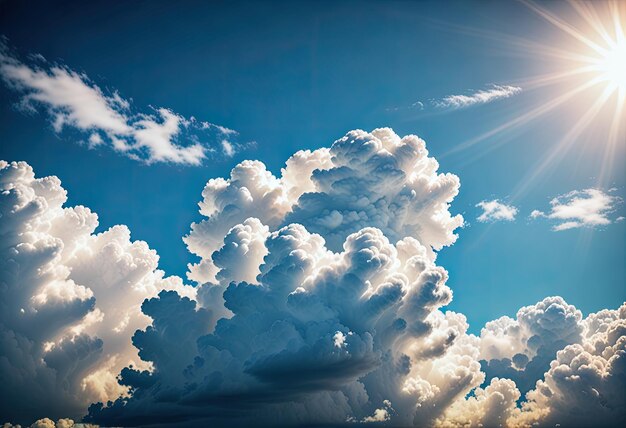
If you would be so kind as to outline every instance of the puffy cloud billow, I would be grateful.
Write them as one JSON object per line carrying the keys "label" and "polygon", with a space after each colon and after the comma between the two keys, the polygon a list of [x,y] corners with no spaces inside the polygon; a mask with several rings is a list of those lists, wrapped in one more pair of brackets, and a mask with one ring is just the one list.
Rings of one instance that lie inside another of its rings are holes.
{"label": "puffy cloud billow", "polygon": [[16,402],[3,408],[3,419],[11,420],[28,415],[15,410],[31,396],[39,407],[34,418],[76,415],[89,400],[93,401],[83,421],[106,426],[229,426],[358,425],[479,427],[504,426],[589,426],[609,426],[625,419],[626,304],[616,310],[604,310],[587,317],[557,296],[520,309],[515,318],[504,317],[486,324],[479,337],[468,333],[464,315],[443,309],[453,300],[446,269],[437,265],[437,251],[454,242],[463,217],[450,213],[450,206],[460,187],[456,175],[439,173],[437,161],[428,156],[424,142],[414,135],[401,138],[388,128],[369,132],[351,131],[328,148],[295,153],[277,178],[261,162],[246,161],[234,167],[228,179],[210,179],[203,192],[199,211],[206,219],[192,225],[184,242],[201,261],[189,267],[188,277],[198,284],[192,288],[156,269],[158,256],[143,243],[133,243],[123,225],[95,235],[96,217],[84,207],[62,208],[66,196],[56,178],[35,179],[27,164],[3,164],[2,226],[4,271],[1,291],[11,312],[2,316],[2,345],[3,395],[12,390]]}
{"label": "puffy cloud billow", "polygon": [[57,177],[35,178],[32,168],[24,162],[14,163],[0,162],[0,337],[1,419],[23,422],[43,417],[80,416],[91,401],[114,399],[126,393],[127,388],[117,382],[116,377],[120,370],[129,364],[149,368],[150,364],[141,360],[131,342],[133,332],[150,324],[150,318],[141,312],[141,304],[146,297],[156,296],[161,289],[178,290],[182,295],[195,296],[195,288],[183,285],[181,278],[167,277],[157,268],[158,256],[145,242],[131,241],[129,230],[124,226],[115,226],[101,233],[94,233],[98,223],[97,215],[84,206],[64,207],[67,196]]}

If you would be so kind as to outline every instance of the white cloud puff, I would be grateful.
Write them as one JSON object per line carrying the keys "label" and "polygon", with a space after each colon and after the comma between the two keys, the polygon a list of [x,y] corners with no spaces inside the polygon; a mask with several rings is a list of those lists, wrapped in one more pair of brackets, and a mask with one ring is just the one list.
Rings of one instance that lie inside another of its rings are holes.
{"label": "white cloud puff", "polygon": [[[165,162],[188,165],[200,165],[215,149],[205,143],[207,139],[213,139],[216,146],[224,136],[235,137],[237,132],[221,126],[186,118],[166,108],[158,108],[149,113],[134,112],[131,102],[121,97],[118,93],[104,91],[84,74],[76,72],[65,66],[50,64],[41,58],[40,65],[28,64],[19,60],[0,41],[0,74],[5,83],[21,95],[20,108],[35,112],[38,108],[44,109],[51,118],[54,131],[59,132],[66,128],[73,128],[87,135],[87,144],[91,149],[106,144],[116,151],[129,157],[146,163]],[[242,145],[230,142],[227,146],[222,145],[226,156],[231,157]]]}
{"label": "white cloud puff", "polygon": [[476,218],[480,222],[514,221],[519,209],[515,207],[501,202],[497,199],[488,201],[484,200],[475,205],[484,211]]}
{"label": "white cloud puff", "polygon": [[117,383],[116,374],[129,363],[148,368],[139,358],[130,340],[135,330],[147,326],[150,319],[141,312],[140,305],[145,298],[156,295],[160,289],[172,289],[189,296],[196,294],[193,288],[184,286],[181,279],[176,277],[165,278],[163,272],[157,269],[158,255],[143,242],[130,240],[130,231],[124,226],[117,226],[98,234],[94,233],[98,223],[97,215],[84,206],[64,207],[67,197],[57,177],[36,178],[31,167],[24,162],[12,163],[0,161],[0,234],[2,241],[0,252],[0,350],[0,370],[3,394],[1,416],[11,414],[20,421],[48,415],[61,416],[81,416],[90,401],[114,399],[126,392],[126,388]]}
{"label": "white cloud puff", "polygon": [[610,215],[615,211],[617,205],[621,202],[621,198],[610,194],[599,189],[590,188],[588,189],[572,191],[566,194],[558,196],[550,201],[551,208],[548,213],[537,210],[533,210],[530,216],[532,219],[543,217],[559,222],[553,228],[554,231],[561,231],[575,228],[588,227],[590,228],[609,225],[618,219],[611,219]]}

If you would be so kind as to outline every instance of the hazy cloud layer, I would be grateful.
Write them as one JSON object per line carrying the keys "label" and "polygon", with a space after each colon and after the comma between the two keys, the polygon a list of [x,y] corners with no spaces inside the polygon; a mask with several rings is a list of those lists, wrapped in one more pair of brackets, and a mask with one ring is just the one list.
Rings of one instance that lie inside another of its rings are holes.
{"label": "hazy cloud layer", "polygon": [[467,94],[450,95],[438,100],[433,101],[433,103],[436,107],[446,109],[457,109],[466,108],[475,105],[488,103],[513,96],[521,92],[522,88],[521,87],[506,85],[493,85],[488,89],[480,90]]}
{"label": "hazy cloud layer", "polygon": [[514,221],[519,209],[515,207],[501,202],[497,199],[489,201],[485,200],[478,203],[476,207],[480,208],[484,211],[476,218],[480,222]]}
{"label": "hazy cloud layer", "polygon": [[[84,414],[86,397],[99,402],[90,406],[85,421],[106,426],[143,426],[147,425],[290,426],[307,424],[469,427],[490,426],[612,426],[625,420],[626,354],[626,304],[616,310],[605,310],[586,316],[557,296],[520,309],[515,318],[503,317],[486,324],[479,336],[468,334],[464,315],[443,309],[453,300],[446,269],[437,265],[437,250],[453,243],[463,219],[449,210],[460,183],[455,175],[439,173],[422,140],[412,135],[401,138],[387,128],[370,132],[351,131],[328,148],[298,152],[289,159],[279,178],[271,174],[260,161],[244,161],[232,170],[229,179],[210,179],[203,192],[199,213],[205,217],[185,239],[190,250],[203,260],[190,268],[189,277],[199,284],[195,289],[184,285],[179,278],[166,278],[157,268],[158,256],[143,243],[130,241],[128,229],[121,226],[93,235],[98,219],[85,207],[63,208],[65,193],[56,177],[37,179],[26,163],[1,164],[3,248],[0,329],[2,392],[12,399],[1,407],[4,420]],[[27,414],[26,403],[37,406],[38,415]]]}
{"label": "hazy cloud layer", "polygon": [[123,98],[118,92],[103,90],[85,74],[77,72],[64,65],[49,63],[39,55],[37,61],[27,63],[20,60],[0,40],[0,75],[6,84],[20,95],[19,108],[30,112],[43,111],[49,116],[56,133],[71,129],[79,132],[85,138],[84,142],[90,149],[105,145],[119,153],[145,163],[165,162],[188,165],[200,165],[208,156],[218,151],[229,157],[247,145],[236,142],[237,132],[225,127],[184,117],[167,108],[151,108],[143,112],[136,109],[130,100]]}
{"label": "hazy cloud layer", "polygon": [[546,212],[536,210],[532,211],[530,217],[534,219],[543,217],[555,221],[557,224],[553,226],[553,231],[561,231],[576,228],[605,226],[619,220],[619,218],[612,218],[611,214],[613,214],[618,204],[622,202],[620,198],[602,190],[593,188],[572,191],[566,194],[558,196],[550,201],[550,211]]}

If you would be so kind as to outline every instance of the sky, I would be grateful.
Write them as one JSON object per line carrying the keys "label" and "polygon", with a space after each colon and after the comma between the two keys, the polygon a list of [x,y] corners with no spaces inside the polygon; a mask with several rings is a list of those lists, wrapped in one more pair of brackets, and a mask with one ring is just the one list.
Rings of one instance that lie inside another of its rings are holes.
{"label": "sky", "polygon": [[[0,160],[28,162],[36,177],[57,176],[67,192],[66,208],[81,205],[98,214],[96,234],[116,225],[127,225],[132,241],[141,240],[158,253],[158,269],[181,278],[180,283],[157,277],[155,261],[148,255],[152,287],[196,295],[184,288],[231,277],[227,273],[213,277],[202,270],[211,263],[228,272],[228,261],[210,261],[230,229],[247,218],[225,221],[228,202],[210,198],[245,198],[207,185],[209,179],[228,178],[236,165],[245,160],[259,160],[277,178],[294,152],[331,147],[335,140],[372,138],[348,132],[392,128],[391,139],[415,135],[423,140],[430,157],[439,163],[438,172],[458,176],[459,185],[429,175],[430,185],[440,179],[447,199],[437,200],[434,187],[402,227],[370,219],[359,226],[377,226],[392,241],[415,235],[447,273],[447,285],[453,295],[440,310],[465,314],[468,334],[479,335],[487,322],[505,316],[521,319],[518,309],[557,295],[585,316],[606,309],[616,311],[626,299],[625,140],[624,127],[611,133],[612,122],[624,123],[623,94],[626,84],[601,98],[606,82],[575,91],[597,75],[589,72],[554,78],[574,66],[555,51],[578,54],[589,47],[540,14],[543,8],[589,35],[592,31],[569,3],[477,2],[188,2],[181,6],[166,2],[22,2],[0,3],[0,31],[3,38],[0,54]],[[290,201],[287,211],[258,202],[240,211],[259,216],[262,225],[247,224],[245,231],[266,238],[262,226],[273,232],[292,220],[325,237],[329,249],[340,251],[345,237],[359,229],[333,232],[325,228],[336,220],[332,211],[347,209],[335,185],[321,197]],[[381,397],[367,417],[385,418],[392,413]],[[256,367],[258,377],[269,376],[275,368],[266,359],[267,367]],[[71,417],[77,416],[76,406],[57,405]],[[437,225],[421,223],[431,208]],[[381,175],[382,195],[394,184]],[[327,169],[329,160],[316,153],[319,168]],[[334,337],[335,343],[350,339],[348,330]],[[110,411],[97,421],[119,421]],[[216,232],[191,228],[200,222]],[[375,208],[393,217],[393,207]],[[601,17],[611,4],[600,2]],[[117,371],[125,365],[111,362]]]}

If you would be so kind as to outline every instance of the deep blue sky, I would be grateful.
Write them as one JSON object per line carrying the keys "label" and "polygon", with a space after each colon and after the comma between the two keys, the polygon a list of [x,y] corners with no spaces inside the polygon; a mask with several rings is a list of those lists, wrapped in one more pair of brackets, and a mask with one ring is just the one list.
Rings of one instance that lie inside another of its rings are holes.
{"label": "deep blue sky", "polygon": [[[551,295],[560,295],[585,312],[617,307],[626,299],[625,222],[597,228],[552,232],[548,222],[527,220],[532,209],[546,210],[551,197],[596,185],[605,145],[595,127],[579,137],[561,159],[528,184],[527,177],[591,102],[579,97],[557,111],[510,131],[500,133],[469,149],[444,156],[452,148],[498,126],[559,94],[563,87],[528,91],[509,99],[457,111],[407,108],[413,103],[484,88],[491,84],[513,84],[545,70],[547,61],[532,53],[513,49],[504,37],[480,37],[471,29],[525,38],[548,44],[564,43],[563,37],[522,4],[498,1],[468,2],[263,3],[187,2],[182,8],[163,2],[23,2],[0,3],[0,32],[23,57],[34,52],[87,74],[97,85],[117,91],[140,107],[159,106],[238,130],[243,140],[255,140],[257,146],[229,159],[209,161],[199,168],[157,164],[147,166],[105,149],[91,150],[74,143],[71,133],[56,135],[44,114],[27,115],[15,108],[18,96],[3,85],[0,90],[0,159],[29,161],[39,176],[58,175],[69,193],[69,203],[86,205],[99,214],[101,230],[118,223],[129,225],[135,239],[145,240],[161,255],[161,267],[169,274],[185,275],[187,263],[195,260],[181,241],[191,222],[201,220],[196,204],[207,179],[226,175],[237,162],[248,157],[263,160],[275,174],[295,150],[328,146],[350,129],[390,126],[400,135],[415,133],[426,140],[430,153],[440,161],[442,172],[453,172],[461,178],[461,191],[451,210],[463,214],[470,225],[461,230],[458,242],[440,253],[439,264],[448,269],[455,298],[450,308],[466,314],[475,333],[485,322]],[[477,201],[511,197],[523,182],[527,190],[512,202],[521,209],[517,221],[491,224],[477,223]],[[606,184],[618,188],[615,194],[624,197],[624,143],[616,151],[615,168]]]}

